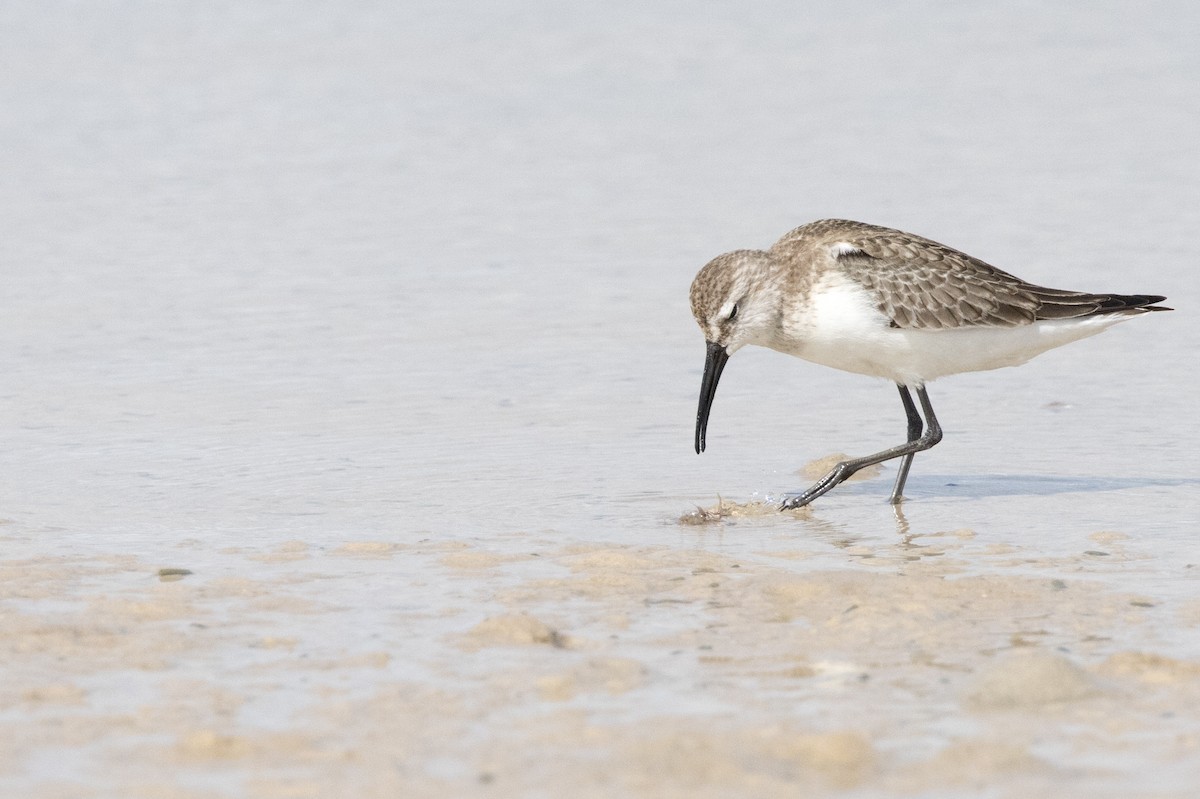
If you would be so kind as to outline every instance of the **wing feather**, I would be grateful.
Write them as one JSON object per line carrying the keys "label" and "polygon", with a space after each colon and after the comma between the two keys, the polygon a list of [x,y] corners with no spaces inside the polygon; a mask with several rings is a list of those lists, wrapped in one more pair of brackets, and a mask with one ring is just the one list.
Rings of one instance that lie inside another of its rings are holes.
{"label": "wing feather", "polygon": [[842,243],[835,255],[837,266],[873,293],[879,309],[899,328],[935,330],[972,326],[1003,327],[1019,326],[1045,319],[1065,319],[1138,308],[1162,299],[1150,296],[1101,295],[1041,287],[1026,282],[983,261],[936,242],[891,229],[860,225],[857,230],[842,230],[837,238]]}
{"label": "wing feather", "polygon": [[847,276],[865,286],[895,328],[938,330],[966,327],[1010,327],[1030,324],[1039,320],[1064,319],[1111,313],[1136,313],[1169,309],[1156,305],[1166,299],[1157,295],[1095,294],[1037,286],[1024,281],[981,260],[935,241],[894,229],[845,220],[827,219],[806,224],[785,234],[771,249],[778,256],[811,263],[822,251]]}

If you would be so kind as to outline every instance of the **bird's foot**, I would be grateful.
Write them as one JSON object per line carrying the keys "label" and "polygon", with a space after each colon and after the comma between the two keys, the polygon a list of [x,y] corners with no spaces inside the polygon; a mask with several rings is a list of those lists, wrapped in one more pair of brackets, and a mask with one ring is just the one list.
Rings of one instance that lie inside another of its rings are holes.
{"label": "bird's foot", "polygon": [[807,491],[800,494],[788,495],[780,505],[778,510],[782,511],[798,509],[807,505],[813,501],[817,496]]}
{"label": "bird's foot", "polygon": [[819,481],[802,493],[788,496],[778,508],[782,511],[795,509],[806,506],[847,479],[857,471],[860,465],[855,462],[847,461],[839,463]]}

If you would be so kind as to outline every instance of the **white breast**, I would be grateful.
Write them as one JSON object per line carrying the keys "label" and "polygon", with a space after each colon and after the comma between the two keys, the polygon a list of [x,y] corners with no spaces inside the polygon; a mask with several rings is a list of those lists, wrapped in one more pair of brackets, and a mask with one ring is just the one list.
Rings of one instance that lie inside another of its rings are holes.
{"label": "white breast", "polygon": [[851,372],[879,377],[907,385],[919,385],[945,375],[1019,365],[1051,349],[1098,333],[1129,316],[1114,314],[1073,319],[1041,321],[1016,327],[979,327],[944,330],[909,330],[890,327],[890,320],[876,308],[871,295],[860,285],[837,273],[829,273],[815,286],[807,301],[786,309],[774,348],[816,363]]}

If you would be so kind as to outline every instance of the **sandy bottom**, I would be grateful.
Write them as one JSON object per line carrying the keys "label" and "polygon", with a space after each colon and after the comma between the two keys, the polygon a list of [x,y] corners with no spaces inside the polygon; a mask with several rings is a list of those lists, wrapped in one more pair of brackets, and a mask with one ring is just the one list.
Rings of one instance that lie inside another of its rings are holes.
{"label": "sandy bottom", "polygon": [[[0,794],[25,797],[638,796],[964,795],[987,787],[987,796],[1192,796],[1200,778],[1200,662],[1177,656],[1163,630],[1198,632],[1200,602],[1167,609],[1156,599],[1107,589],[1103,570],[1134,565],[1116,532],[1093,536],[1096,549],[1053,562],[1010,546],[981,544],[969,529],[901,538],[885,543],[789,541],[742,558],[721,554],[680,524],[681,546],[562,545],[532,534],[469,542],[358,541],[325,548],[297,540],[262,550],[207,551],[199,541],[182,543],[176,563],[149,563],[117,554],[4,561],[0,569],[0,651],[7,677],[0,689]],[[730,504],[711,524],[724,535],[788,521]]]}

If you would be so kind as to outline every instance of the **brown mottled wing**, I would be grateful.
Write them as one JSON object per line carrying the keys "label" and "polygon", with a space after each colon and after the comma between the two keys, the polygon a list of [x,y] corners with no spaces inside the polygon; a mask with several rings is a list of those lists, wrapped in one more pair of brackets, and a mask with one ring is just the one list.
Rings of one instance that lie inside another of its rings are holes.
{"label": "brown mottled wing", "polygon": [[1022,281],[977,259],[942,245],[910,235],[883,230],[865,233],[841,239],[857,249],[842,252],[837,258],[838,265],[848,276],[866,286],[876,298],[880,310],[890,318],[895,327],[911,329],[947,329],[971,326],[1007,327],[1028,324],[1036,319],[1042,300]]}
{"label": "brown mottled wing", "polygon": [[886,228],[862,225],[841,232],[849,234],[833,238],[854,247],[854,251],[843,247],[836,260],[840,268],[875,294],[879,307],[897,328],[934,330],[976,326],[1005,327],[1024,325],[1039,320],[1072,318],[1138,309],[1164,298],[1147,295],[1101,295],[1047,288],[1029,284],[980,260],[933,241]]}

